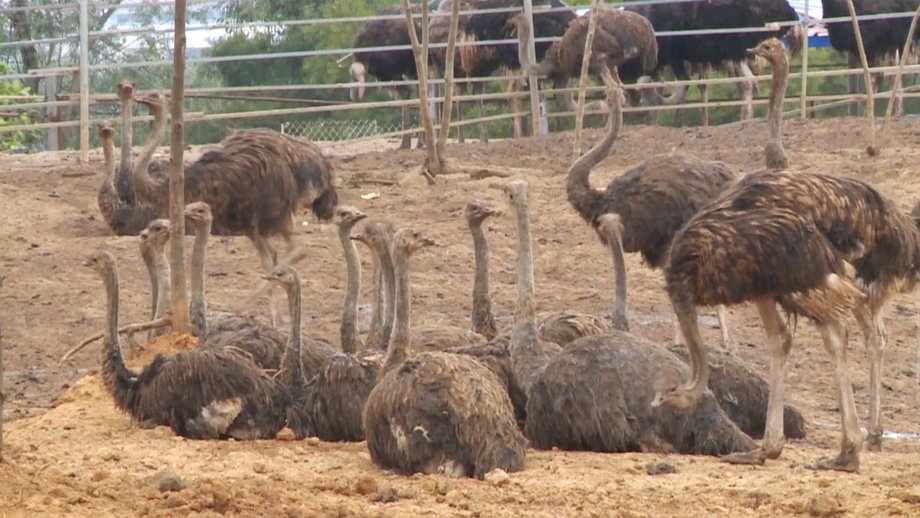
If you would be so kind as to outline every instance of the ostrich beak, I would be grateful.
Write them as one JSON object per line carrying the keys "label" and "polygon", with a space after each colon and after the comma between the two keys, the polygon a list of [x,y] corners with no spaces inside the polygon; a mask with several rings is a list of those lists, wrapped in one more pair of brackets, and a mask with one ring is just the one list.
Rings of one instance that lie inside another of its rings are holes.
{"label": "ostrich beak", "polygon": [[753,48],[746,49],[746,54],[748,58],[753,58],[757,57],[758,53],[758,48],[757,47]]}

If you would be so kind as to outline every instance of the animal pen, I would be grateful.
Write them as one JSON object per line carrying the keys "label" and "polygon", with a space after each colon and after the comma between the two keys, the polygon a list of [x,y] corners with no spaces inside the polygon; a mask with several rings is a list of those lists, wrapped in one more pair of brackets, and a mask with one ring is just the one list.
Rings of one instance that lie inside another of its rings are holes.
{"label": "animal pen", "polygon": [[[72,65],[0,74],[0,82],[30,80],[42,85],[37,93],[3,97],[3,110],[8,119],[29,113],[31,122],[0,125],[0,133],[31,131],[46,132],[44,150],[79,147],[83,161],[89,157],[91,125],[95,119],[108,118],[107,106],[119,101],[112,86],[98,84],[102,71],[131,73],[135,69],[172,67],[172,60],[89,63],[89,48],[95,40],[113,35],[129,39],[172,32],[170,26],[89,31],[90,15],[111,9],[128,10],[157,5],[169,13],[173,3],[164,1],[107,3],[84,1],[58,4],[0,8],[4,16],[53,9],[79,18],[79,32],[48,38],[0,42],[0,50],[11,56],[24,48],[76,42]],[[417,98],[350,103],[346,92],[359,84],[347,80],[346,66],[356,48],[332,48],[261,54],[189,57],[186,64],[190,69],[223,63],[288,59],[336,60],[341,74],[321,84],[199,87],[187,89],[187,98],[263,102],[270,100],[284,107],[230,111],[187,111],[185,121],[191,123],[253,120],[247,124],[268,125],[297,134],[302,129],[312,130],[306,136],[318,140],[356,141],[392,137],[421,132],[420,128],[400,129],[377,120],[378,114],[418,104]],[[453,97],[460,102],[483,101],[503,108],[501,113],[450,122],[454,128],[530,116],[532,132],[546,133],[546,118],[571,117],[574,112],[556,111],[547,114],[545,96],[549,90],[532,82],[530,91],[465,94]],[[861,76],[865,71],[861,68],[810,70],[806,43],[801,66],[790,75],[791,84],[800,84],[799,98],[788,98],[788,114],[806,117],[821,111],[868,101],[868,95],[856,93],[816,93],[808,85],[824,78]],[[290,20],[282,22],[208,23],[187,26],[190,34],[203,31],[256,31],[269,27],[350,27],[356,32],[366,21],[403,17],[396,15]],[[689,109],[739,107],[745,103],[739,99],[720,99],[709,102],[688,101],[670,106],[639,105],[625,107],[625,113],[645,113]],[[764,27],[743,27],[713,30],[655,32],[659,38],[682,35],[776,31],[778,27],[800,24],[806,32],[819,22],[807,15],[799,22],[785,22]],[[744,79],[725,77],[720,78],[660,81],[625,86],[626,90],[707,85],[735,85]],[[455,84],[482,82],[493,84],[527,79],[517,71],[505,71],[489,77],[455,78]],[[518,45],[515,40],[458,41],[458,52],[465,46]],[[569,8],[551,8],[527,0],[523,2],[531,26],[533,12],[561,11]],[[860,21],[912,17],[912,12],[859,16]],[[359,110],[370,110],[373,115],[352,123],[335,118]],[[417,85],[416,79],[368,84],[379,89]],[[920,94],[915,86],[901,86],[895,94],[900,99],[917,99]],[[341,100],[321,102],[309,99],[317,92],[341,92]],[[203,9],[220,9],[224,2],[190,0],[188,5]],[[653,0],[629,3],[634,6],[701,1],[697,0]],[[871,67],[871,72],[890,76],[899,72],[898,66]],[[461,12],[461,16],[489,12],[518,12],[518,7]],[[503,109],[513,97],[529,108],[516,112]],[[66,145],[62,140],[63,131],[79,132],[78,143]],[[392,52],[411,48],[406,46],[385,46],[359,49]],[[905,75],[920,73],[920,65],[905,65],[899,71]],[[70,93],[59,92],[63,77],[73,78]],[[874,93],[874,99],[887,99],[892,92]],[[754,106],[767,105],[766,97],[754,99]],[[597,96],[603,87],[589,87],[588,91]],[[431,19],[451,13],[432,11]],[[138,84],[139,91],[151,90],[150,85]],[[432,77],[431,84],[442,85],[445,81]],[[850,20],[846,18],[821,19],[821,22]],[[759,75],[756,81],[769,81],[769,75]],[[136,117],[135,122],[148,122],[150,117]],[[433,104],[443,101],[441,96],[430,98]],[[281,97],[297,91],[299,98]],[[550,41],[554,38],[536,38],[537,42]],[[445,44],[432,44],[430,48],[441,48]],[[817,5],[821,0],[809,0]]]}

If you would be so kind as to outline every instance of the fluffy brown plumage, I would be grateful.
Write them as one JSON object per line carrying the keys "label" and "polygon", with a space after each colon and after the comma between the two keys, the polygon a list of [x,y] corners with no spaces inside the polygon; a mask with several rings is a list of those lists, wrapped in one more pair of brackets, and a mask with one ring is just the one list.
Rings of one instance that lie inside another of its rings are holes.
{"label": "fluffy brown plumage", "polygon": [[506,387],[495,373],[469,355],[441,353],[421,353],[408,358],[410,305],[408,267],[409,256],[417,250],[434,242],[408,230],[400,230],[395,237],[394,250],[398,283],[396,324],[380,380],[369,396],[364,411],[363,421],[372,460],[382,467],[395,469],[402,473],[422,472],[426,473],[443,472],[451,476],[475,476],[480,478],[496,467],[512,472],[523,469],[525,441],[516,424],[514,411]]}
{"label": "fluffy brown plumage", "polygon": [[132,416],[137,421],[170,426],[177,434],[198,439],[234,438],[240,440],[273,438],[284,424],[289,395],[282,383],[264,375],[257,365],[242,356],[228,351],[196,349],[170,356],[159,355],[138,374],[124,364],[118,339],[118,280],[114,257],[108,252],[93,253],[85,264],[98,272],[104,281],[107,295],[107,324],[101,373],[104,385],[113,397],[118,408]]}
{"label": "fluffy brown plumage", "polygon": [[[109,121],[102,121],[97,126],[97,132],[102,143],[104,158],[104,177],[97,194],[97,204],[105,222],[115,235],[135,235],[143,230],[150,221],[161,216],[162,211],[149,204],[133,202],[119,194],[119,176],[116,170],[114,144],[115,128]],[[122,186],[122,190],[127,189]]]}

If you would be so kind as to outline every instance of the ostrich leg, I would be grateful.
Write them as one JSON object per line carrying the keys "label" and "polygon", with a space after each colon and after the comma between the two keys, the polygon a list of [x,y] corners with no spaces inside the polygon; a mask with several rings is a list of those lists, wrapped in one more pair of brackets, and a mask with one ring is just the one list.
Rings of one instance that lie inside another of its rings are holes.
{"label": "ostrich leg", "polygon": [[[479,143],[488,143],[488,139],[487,126],[486,122],[482,120],[485,116],[485,101],[481,98],[476,101],[478,110],[478,113],[480,121],[478,122],[479,138]],[[485,86],[483,82],[478,82],[473,88],[475,95],[480,95],[484,93]]]}
{"label": "ostrich leg", "polygon": [[[401,107],[401,128],[404,132],[409,128],[410,120],[408,104]],[[409,99],[411,92],[407,87],[399,87],[393,90],[394,97],[405,102]],[[400,149],[411,149],[412,133],[404,133],[401,138]]]}
{"label": "ostrich leg", "polygon": [[[702,114],[702,124],[704,127],[709,125],[709,110],[708,103],[709,99],[708,92],[708,84],[702,83],[698,87],[700,94],[702,106],[701,110]],[[708,68],[704,65],[703,65],[699,72],[699,79],[704,80],[709,78]],[[720,306],[723,310],[724,313],[724,306]],[[720,317],[723,315],[720,311]]]}
{"label": "ostrich leg", "polygon": [[881,451],[883,429],[881,425],[880,398],[884,351],[887,345],[887,338],[882,319],[877,307],[870,307],[863,306],[856,309],[855,314],[858,323],[863,333],[870,361],[870,389],[868,433],[866,438],[867,442],[867,449],[871,451]]}
{"label": "ostrich leg", "polygon": [[[277,263],[277,256],[276,252],[265,236],[261,235],[257,232],[253,237],[253,241],[258,253],[263,270],[266,275],[271,275]],[[272,283],[268,285],[269,295],[269,308],[271,324],[274,326],[278,324],[277,318],[276,297],[276,286]]]}
{"label": "ostrich leg", "polygon": [[612,320],[614,329],[624,331],[628,331],[627,307],[627,284],[624,254],[622,244],[622,237],[623,227],[621,218],[619,214],[615,214],[615,220],[612,230],[614,241],[611,247],[613,261],[614,265],[615,283],[615,295],[612,316]]}
{"label": "ostrich leg", "polygon": [[739,64],[740,71],[743,79],[739,86],[741,90],[744,103],[741,108],[741,120],[745,122],[745,126],[751,126],[753,117],[753,106],[754,76],[746,60],[742,60]]}
{"label": "ostrich leg", "polygon": [[725,305],[718,305],[717,310],[717,314],[720,327],[722,345],[724,349],[733,351],[737,353],[737,346],[729,330],[727,320],[728,320],[727,313],[727,309]]}
{"label": "ostrich leg", "polygon": [[768,458],[773,459],[778,458],[782,451],[784,443],[784,426],[783,422],[784,406],[784,382],[786,371],[787,357],[792,345],[792,337],[782,319],[774,300],[770,299],[762,299],[755,302],[763,323],[770,354],[769,396],[765,432],[760,450],[732,454],[722,457],[726,462],[737,464],[761,464]]}
{"label": "ostrich leg", "polygon": [[519,138],[523,137],[523,123],[522,118],[519,114],[521,110],[521,104],[520,99],[515,95],[518,92],[523,90],[521,82],[514,80],[508,82],[507,93],[511,94],[510,101],[511,109],[514,114],[513,121],[513,138]]}

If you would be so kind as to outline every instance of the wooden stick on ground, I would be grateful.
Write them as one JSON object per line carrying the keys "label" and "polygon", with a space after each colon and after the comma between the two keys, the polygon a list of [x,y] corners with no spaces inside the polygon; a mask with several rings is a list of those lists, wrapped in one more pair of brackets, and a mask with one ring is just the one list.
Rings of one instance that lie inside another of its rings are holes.
{"label": "wooden stick on ground", "polygon": [[[0,462],[3,462],[3,431],[2,427],[3,419],[3,411],[5,396],[3,389],[3,357],[2,334],[2,318],[0,318]],[[1,290],[5,279],[4,273],[0,270],[0,288]]]}
{"label": "wooden stick on ground", "polygon": [[890,126],[897,95],[901,85],[903,70],[906,65],[911,48],[914,43],[915,32],[920,18],[920,8],[919,6],[913,18],[909,31],[907,39],[903,48],[899,66],[894,79],[883,125],[882,135],[878,144],[879,148],[875,149],[875,154],[870,149],[869,154],[873,156],[880,154],[883,147],[887,146],[890,130]]}
{"label": "wooden stick on ground", "polygon": [[871,83],[871,75],[866,55],[862,36],[854,5],[853,0],[847,0],[848,7],[852,21],[860,59],[864,72],[864,80],[866,92],[867,106],[867,114],[869,122],[869,137],[870,143],[867,149],[871,157],[876,155],[878,147],[875,123],[875,103]]}
{"label": "wooden stick on ground", "polygon": [[576,160],[581,154],[581,149],[582,131],[584,119],[586,91],[595,31],[596,19],[598,14],[599,0],[593,0],[589,18],[588,27],[579,82],[576,119],[575,125],[573,151],[573,160]]}
{"label": "wooden stick on ground", "polygon": [[[125,334],[130,337],[139,332],[155,329],[171,325],[172,321],[171,316],[167,316],[152,321],[127,325],[118,329],[119,334]],[[74,355],[88,345],[103,338],[104,333],[98,333],[85,339],[64,354],[59,361],[58,366],[62,365]]]}

